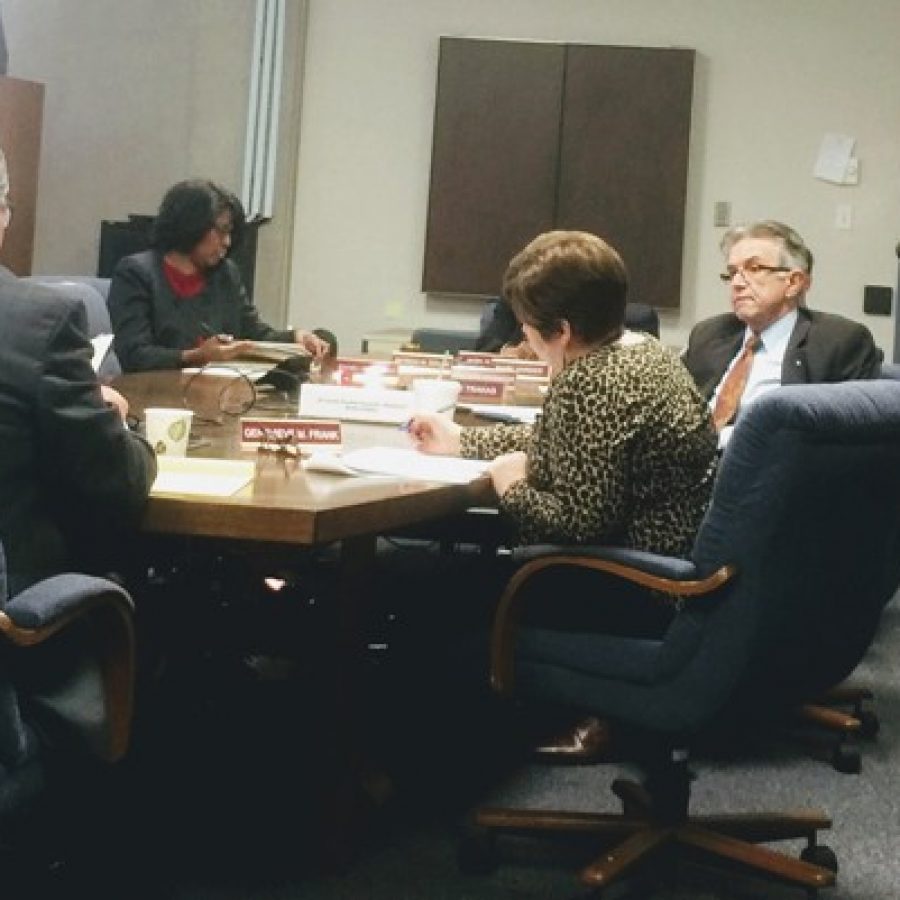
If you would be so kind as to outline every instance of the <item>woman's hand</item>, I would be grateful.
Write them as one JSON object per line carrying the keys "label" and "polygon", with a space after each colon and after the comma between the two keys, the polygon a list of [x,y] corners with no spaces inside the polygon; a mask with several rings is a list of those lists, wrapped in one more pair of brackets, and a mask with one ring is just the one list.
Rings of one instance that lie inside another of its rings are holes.
{"label": "woman's hand", "polygon": [[328,355],[330,351],[329,343],[324,340],[313,333],[304,330],[296,329],[294,333],[294,338],[295,342],[304,348],[316,359],[321,359]]}
{"label": "woman's hand", "polygon": [[498,456],[489,464],[488,471],[496,493],[501,498],[513,483],[525,479],[527,475],[528,463],[527,453],[517,451]]}
{"label": "woman's hand", "polygon": [[434,413],[418,413],[408,422],[407,429],[417,449],[426,453],[459,456],[460,452],[460,436],[462,428],[443,415]]}
{"label": "woman's hand", "polygon": [[235,340],[229,335],[220,334],[210,336],[199,343],[196,347],[183,351],[182,360],[185,365],[192,366],[202,366],[210,363],[230,361],[252,350],[254,345],[252,341],[246,340]]}

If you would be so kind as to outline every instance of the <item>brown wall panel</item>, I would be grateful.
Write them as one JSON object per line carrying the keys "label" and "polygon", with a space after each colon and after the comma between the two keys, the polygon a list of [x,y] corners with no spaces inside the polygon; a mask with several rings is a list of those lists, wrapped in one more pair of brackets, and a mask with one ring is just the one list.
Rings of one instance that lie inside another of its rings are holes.
{"label": "brown wall panel", "polygon": [[32,263],[43,109],[44,86],[38,83],[0,76],[0,144],[6,156],[10,180],[10,200],[14,208],[13,218],[0,251],[0,262],[19,275],[30,274]]}
{"label": "brown wall panel", "polygon": [[431,181],[422,289],[433,293],[498,294],[503,272],[510,257],[537,234],[553,226],[554,218],[565,46],[555,44],[441,38],[441,43],[433,143]]}
{"label": "brown wall panel", "polygon": [[641,48],[572,45],[568,48],[561,145],[558,227],[590,230],[609,240],[622,253],[630,274],[630,299],[660,307],[678,307],[680,299],[684,222],[694,62],[694,51]]}

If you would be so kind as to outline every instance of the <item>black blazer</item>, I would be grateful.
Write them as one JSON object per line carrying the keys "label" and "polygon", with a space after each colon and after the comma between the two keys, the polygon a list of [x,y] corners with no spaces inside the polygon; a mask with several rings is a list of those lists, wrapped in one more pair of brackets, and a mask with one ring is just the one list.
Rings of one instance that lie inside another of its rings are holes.
{"label": "black blazer", "polygon": [[205,288],[195,297],[184,299],[175,295],[164,274],[162,254],[153,249],[120,259],[111,279],[108,306],[115,336],[115,351],[125,372],[182,368],[181,351],[197,345],[198,341],[213,334],[226,333],[238,338],[262,341],[293,342],[293,329],[276,329],[263,322],[247,294],[235,263],[227,258],[208,273]]}
{"label": "black blazer", "polygon": [[[883,354],[875,345],[872,335],[866,327],[840,316],[801,308],[785,352],[782,370],[782,384],[823,383],[878,378]],[[682,359],[705,398],[710,399],[730,362],[739,352],[746,326],[731,313],[713,317],[697,324],[692,330]]]}
{"label": "black blazer", "polygon": [[40,285],[24,282],[0,266],[0,454],[0,536],[7,552],[11,588],[14,592],[40,578],[66,570],[85,571],[99,567],[112,535],[123,536],[123,526],[138,520],[157,470],[151,447],[125,427],[117,411],[105,405],[91,363],[92,347],[86,335],[87,321],[83,303]]}

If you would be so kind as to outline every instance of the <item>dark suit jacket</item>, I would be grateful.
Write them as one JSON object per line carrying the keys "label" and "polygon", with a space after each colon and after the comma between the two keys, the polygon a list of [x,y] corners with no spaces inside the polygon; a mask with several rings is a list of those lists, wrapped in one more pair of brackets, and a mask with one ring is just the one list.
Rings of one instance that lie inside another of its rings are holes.
{"label": "dark suit jacket", "polygon": [[147,444],[124,426],[117,411],[104,404],[91,364],[92,348],[86,334],[86,315],[83,304],[40,285],[22,281],[0,267],[0,479],[0,535],[7,553],[11,588],[14,592],[42,577],[68,569],[89,570],[88,559],[99,560],[102,555],[92,552],[103,545],[108,535],[123,535],[123,526],[137,521],[156,473],[155,457]]}
{"label": "dark suit jacket", "polygon": [[[879,375],[882,355],[866,327],[840,316],[811,310],[801,306],[797,322],[791,334],[785,353],[782,370],[782,384],[822,383],[875,378]],[[703,395],[709,400],[730,362],[739,352],[746,326],[734,314],[723,314],[700,322],[692,329],[683,360]]]}
{"label": "dark suit jacket", "polygon": [[240,339],[293,343],[294,329],[276,329],[263,322],[247,294],[235,263],[228,258],[206,274],[206,286],[197,296],[179,299],[172,290],[164,273],[162,255],[154,249],[123,258],[117,265],[111,280],[108,304],[115,337],[115,351],[125,372],[182,368],[181,351],[194,347],[204,337],[225,333]]}

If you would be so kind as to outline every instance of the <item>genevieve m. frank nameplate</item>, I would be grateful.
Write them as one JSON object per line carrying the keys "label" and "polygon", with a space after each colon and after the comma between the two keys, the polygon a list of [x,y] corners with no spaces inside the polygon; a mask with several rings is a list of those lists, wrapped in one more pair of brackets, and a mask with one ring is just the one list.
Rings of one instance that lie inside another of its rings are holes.
{"label": "genevieve m. frank nameplate", "polygon": [[341,422],[336,420],[304,418],[273,418],[248,417],[240,419],[242,449],[251,449],[261,446],[269,447],[285,445],[311,450],[320,449],[340,449],[342,443]]}

